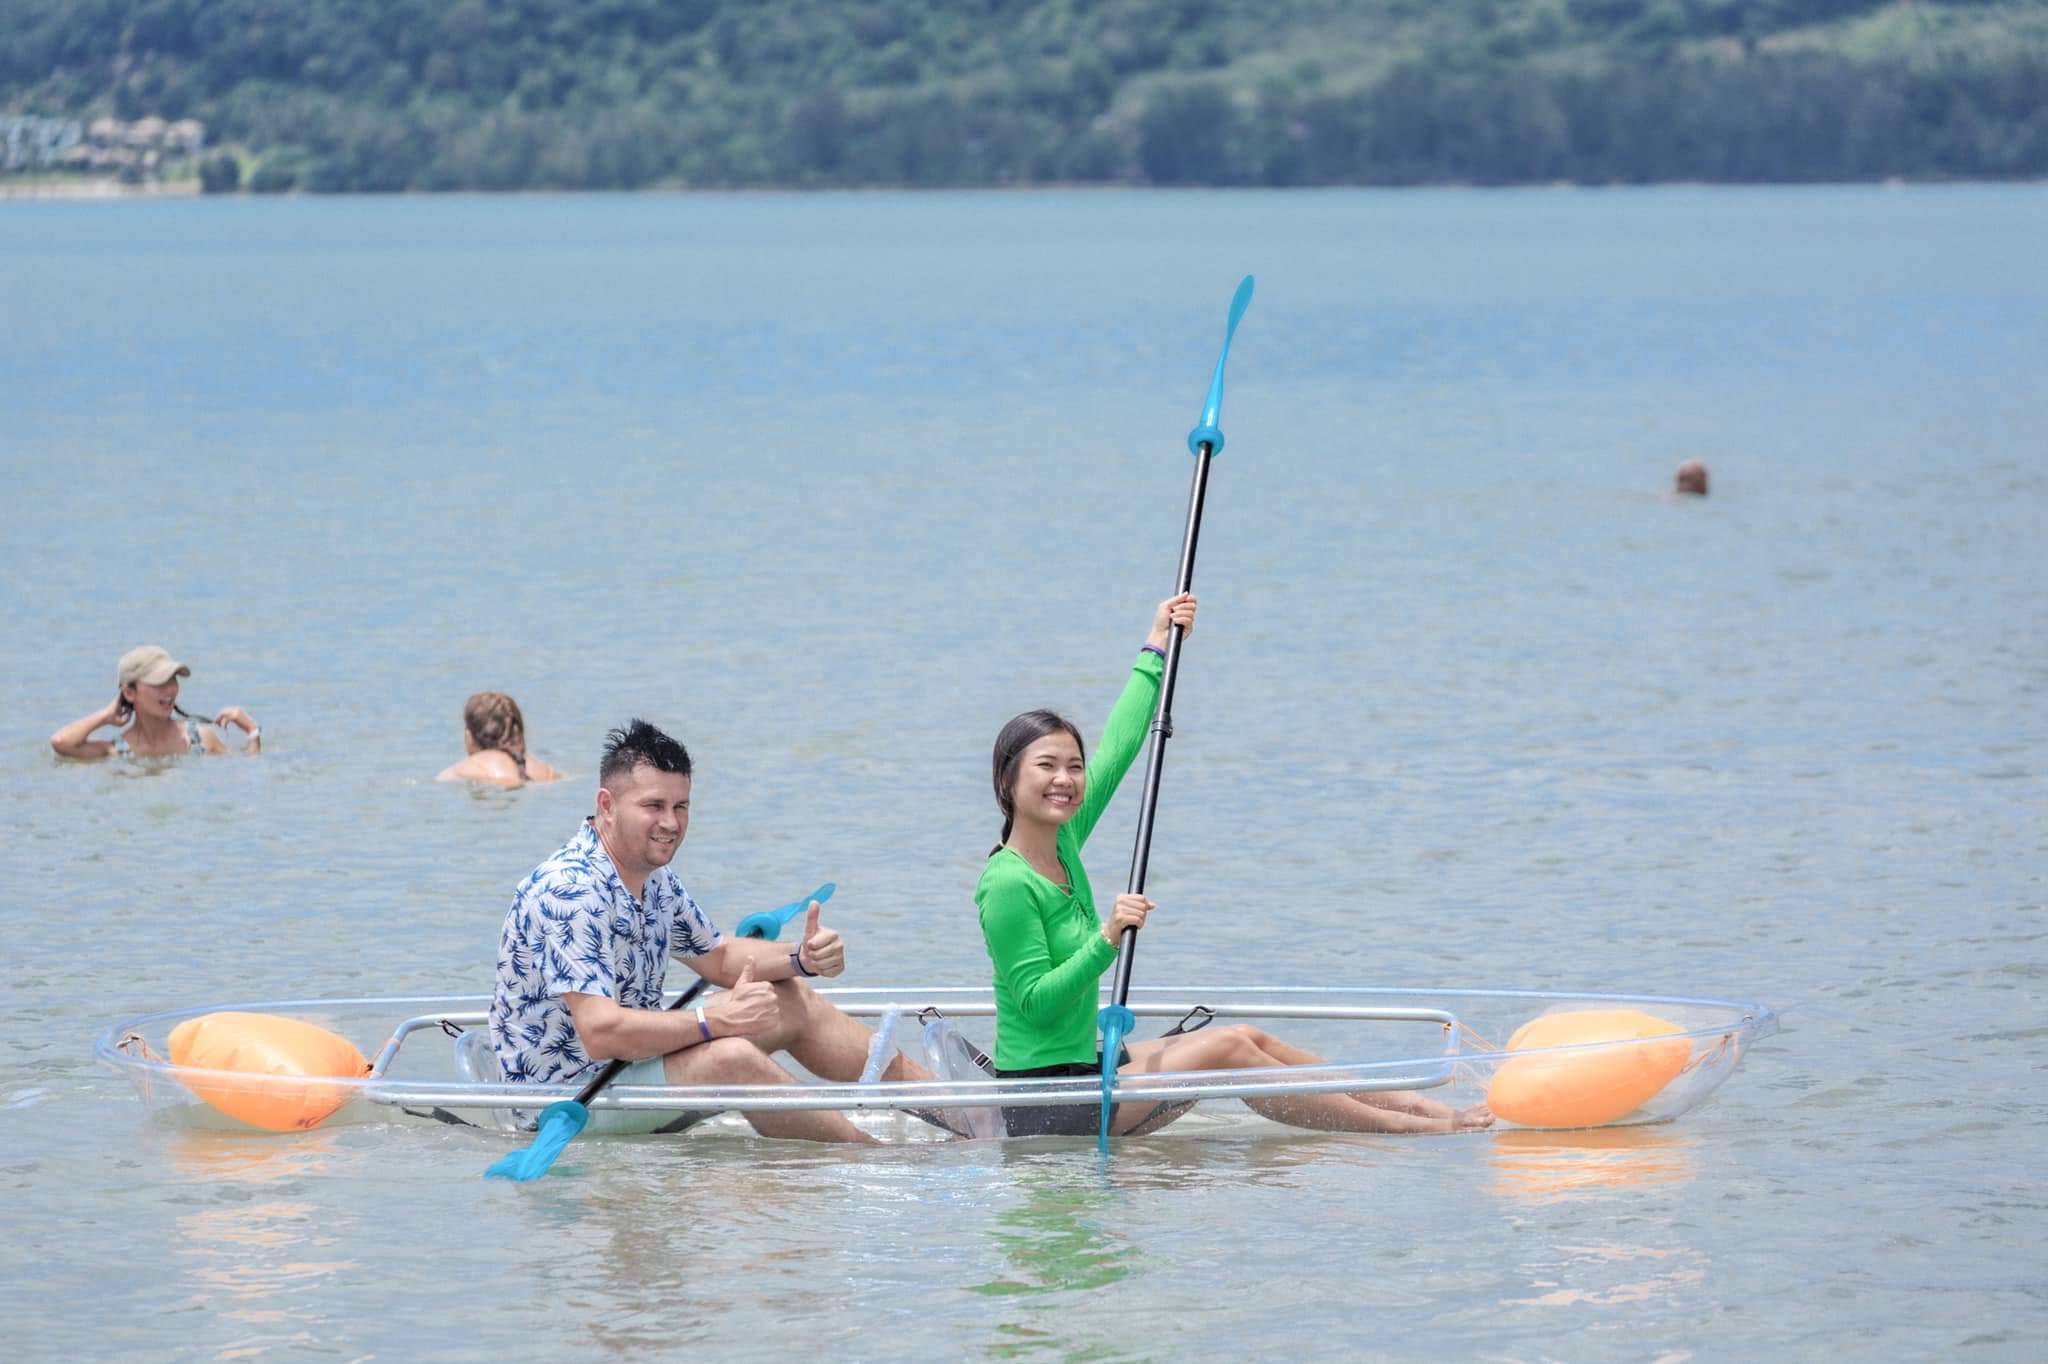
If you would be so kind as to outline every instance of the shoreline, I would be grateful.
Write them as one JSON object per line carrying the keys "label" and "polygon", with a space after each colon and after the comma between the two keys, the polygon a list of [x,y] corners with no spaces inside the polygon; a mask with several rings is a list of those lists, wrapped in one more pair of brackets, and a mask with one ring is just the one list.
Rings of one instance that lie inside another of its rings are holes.
{"label": "shoreline", "polygon": [[67,200],[139,199],[197,197],[202,193],[197,179],[154,182],[137,185],[124,184],[115,178],[102,180],[42,181],[16,185],[0,180],[0,200],[28,199]]}
{"label": "shoreline", "polygon": [[[245,188],[206,197],[222,199],[346,198],[359,197],[406,198],[613,195],[861,194],[866,193],[1004,193],[1044,191],[1195,191],[1309,193],[1351,190],[1393,191],[1410,190],[1514,191],[1533,192],[1692,189],[1864,188],[1898,190],[1925,187],[2048,185],[2048,179],[2032,177],[1990,179],[1886,177],[1875,179],[1788,182],[1679,180],[1615,183],[1560,181],[1477,184],[1469,182],[1439,182],[1398,185],[1217,186],[1132,184],[1101,182],[1058,182],[992,186],[716,186],[653,185],[630,189],[565,189],[555,188],[415,190],[370,195],[359,191],[314,195],[298,189],[272,194],[253,193]],[[14,185],[0,177],[0,200],[91,201],[203,197],[203,190],[197,178],[127,185],[115,179],[42,181]]]}

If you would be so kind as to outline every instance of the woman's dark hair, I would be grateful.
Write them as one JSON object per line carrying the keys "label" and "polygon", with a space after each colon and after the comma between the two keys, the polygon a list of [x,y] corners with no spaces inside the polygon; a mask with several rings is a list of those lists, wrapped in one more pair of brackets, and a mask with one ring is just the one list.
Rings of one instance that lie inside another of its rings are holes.
{"label": "woman's dark hair", "polygon": [[991,857],[1006,842],[1014,822],[1014,789],[1024,753],[1035,741],[1063,731],[1073,738],[1085,761],[1085,744],[1079,731],[1072,723],[1053,711],[1038,708],[1015,717],[1002,728],[995,742],[992,767],[994,787],[997,803],[1004,816],[1003,828],[997,845],[991,851]]}
{"label": "woman's dark hair", "polygon": [[640,765],[653,766],[657,771],[689,777],[691,773],[691,760],[683,745],[654,726],[636,717],[626,726],[609,731],[603,749],[599,772],[601,785],[611,790],[614,778],[628,776]]}
{"label": "woman's dark hair", "polygon": [[479,692],[468,698],[464,708],[464,725],[479,749],[503,751],[514,760],[522,781],[530,780],[527,770],[527,757],[522,714],[516,702],[508,695],[496,692]]}

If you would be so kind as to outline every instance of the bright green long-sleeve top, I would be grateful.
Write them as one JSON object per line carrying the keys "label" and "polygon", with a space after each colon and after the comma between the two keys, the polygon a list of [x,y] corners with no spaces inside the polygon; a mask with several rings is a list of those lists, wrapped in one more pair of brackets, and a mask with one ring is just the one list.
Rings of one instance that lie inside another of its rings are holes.
{"label": "bright green long-sleeve top", "polygon": [[1057,833],[1057,852],[1068,883],[1064,888],[1035,871],[1024,857],[1005,847],[990,856],[974,896],[993,968],[998,1023],[994,1057],[998,1069],[1019,1070],[1069,1063],[1095,1063],[1099,1054],[1096,1028],[1099,977],[1116,959],[1117,947],[1106,939],[1080,852],[1143,744],[1156,708],[1164,662],[1151,651],[1142,651],[1087,769],[1086,790],[1079,810]]}

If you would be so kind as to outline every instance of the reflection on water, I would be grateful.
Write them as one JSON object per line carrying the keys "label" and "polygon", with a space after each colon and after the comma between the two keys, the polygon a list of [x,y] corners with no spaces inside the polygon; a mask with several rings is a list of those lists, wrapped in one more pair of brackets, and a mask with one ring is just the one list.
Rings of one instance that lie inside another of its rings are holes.
{"label": "reflection on water", "polygon": [[[1495,1134],[1488,1157],[1494,1173],[1492,1191],[1529,1210],[1526,1218],[1516,1217],[1534,1248],[1513,1273],[1513,1290],[1498,1299],[1503,1307],[1538,1308],[1680,1304],[1694,1299],[1708,1281],[1710,1258],[1693,1237],[1646,1213],[1645,1195],[1660,1196],[1691,1182],[1695,1174],[1695,1138],[1667,1128],[1633,1127],[1561,1132],[1515,1130]],[[1602,1228],[1631,1227],[1629,1238],[1579,1239],[1587,1228],[1583,1213],[1547,1211],[1559,1205],[1603,1199],[1629,1212]],[[1656,1357],[1672,1359],[1691,1357],[1683,1349]]]}
{"label": "reflection on water", "polygon": [[1083,1214],[1096,1208],[1099,1198],[1093,1191],[1075,1188],[1067,1177],[1040,1174],[1019,1180],[1024,1203],[998,1216],[991,1240],[1003,1252],[1010,1274],[973,1287],[972,1291],[995,1298],[1104,1287],[1131,1274],[1125,1248],[1113,1245],[1100,1227]]}
{"label": "reflection on water", "polygon": [[1066,1356],[1077,1343],[1067,1340],[1062,1330],[1060,1293],[1100,1289],[1118,1284],[1142,1269],[1143,1251],[1106,1230],[1101,1217],[1117,1197],[1114,1162],[1105,1168],[1112,1186],[1106,1198],[1102,1180],[1088,1177],[1085,1166],[1066,1151],[1051,1154],[1005,1147],[1000,1158],[1018,1202],[995,1215],[987,1236],[990,1246],[1002,1256],[1002,1272],[993,1279],[968,1286],[970,1293],[1006,1301],[1006,1309],[991,1326],[994,1338],[986,1347],[989,1354],[1006,1359],[1045,1352]]}
{"label": "reflection on water", "polygon": [[[736,1139],[699,1133],[687,1138],[592,1141],[573,1145],[547,1178],[533,1185],[493,1187],[487,1195],[527,1228],[529,1245],[545,1250],[526,1261],[544,1301],[601,1302],[605,1308],[580,1326],[606,1353],[660,1352],[682,1337],[705,1332],[727,1339],[756,1321],[813,1300],[824,1249],[817,1244],[811,1219],[831,1194],[814,1172],[839,1156],[791,1144],[755,1152]],[[833,1265],[836,1277],[849,1267],[843,1262]],[[745,1246],[743,1260],[731,1248]]]}
{"label": "reflection on water", "polygon": [[354,1164],[356,1159],[338,1150],[332,1133],[310,1132],[283,1140],[238,1126],[233,1132],[211,1133],[181,1128],[163,1129],[168,1167],[181,1181],[218,1186],[224,1184],[269,1185],[287,1180],[343,1173],[342,1167]]}
{"label": "reflection on water", "polygon": [[311,1188],[353,1162],[338,1156],[331,1138],[316,1133],[288,1142],[246,1140],[183,1131],[169,1137],[168,1166],[179,1181],[203,1191],[207,1206],[178,1216],[171,1253],[182,1270],[192,1307],[252,1332],[218,1347],[218,1358],[251,1358],[277,1348],[303,1348],[320,1339],[327,1316],[319,1301],[304,1290],[360,1265],[335,1250],[351,1233],[355,1218],[345,1209],[314,1195],[303,1198],[291,1196],[302,1184]]}
{"label": "reflection on water", "polygon": [[[1706,1280],[1707,1256],[1695,1250],[1597,1242],[1556,1247],[1559,1264],[1529,1267],[1532,1284],[1542,1290],[1531,1297],[1506,1299],[1506,1305],[1547,1307],[1581,1304],[1611,1305],[1685,1299]],[[1626,1276],[1621,1282],[1596,1282],[1618,1273]]]}
{"label": "reflection on water", "polygon": [[1506,1130],[1492,1136],[1493,1192],[1527,1203],[1551,1203],[1580,1197],[1589,1192],[1680,1185],[1693,1175],[1693,1140],[1680,1132],[1664,1128],[1622,1127],[1569,1131]]}

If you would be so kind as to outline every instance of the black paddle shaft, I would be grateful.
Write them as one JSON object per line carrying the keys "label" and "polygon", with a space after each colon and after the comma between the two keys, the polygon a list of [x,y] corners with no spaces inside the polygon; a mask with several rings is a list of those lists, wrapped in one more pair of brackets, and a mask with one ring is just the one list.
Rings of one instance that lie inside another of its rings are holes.
{"label": "black paddle shaft", "polygon": [[[1143,893],[1166,742],[1172,736],[1172,707],[1183,635],[1177,624],[1170,630],[1159,702],[1151,728],[1134,853],[1127,889],[1129,893]],[[1212,450],[1210,442],[1199,442],[1175,595],[1190,592]],[[1113,1002],[1119,1006],[1127,1004],[1137,931],[1127,927],[1121,934],[1119,955],[1113,979]]]}
{"label": "black paddle shaft", "polygon": [[[614,1058],[575,1096],[575,1102],[586,1107],[594,1097],[632,1063],[622,1058]],[[668,1011],[678,1011],[692,1003],[703,991],[708,983],[705,979],[700,977],[680,995],[674,1003],[668,1006]]]}

